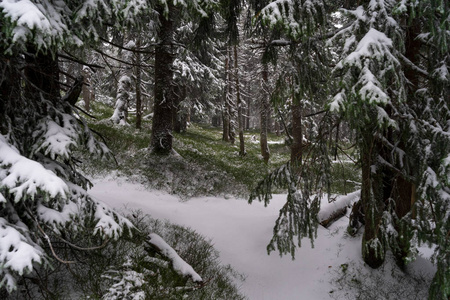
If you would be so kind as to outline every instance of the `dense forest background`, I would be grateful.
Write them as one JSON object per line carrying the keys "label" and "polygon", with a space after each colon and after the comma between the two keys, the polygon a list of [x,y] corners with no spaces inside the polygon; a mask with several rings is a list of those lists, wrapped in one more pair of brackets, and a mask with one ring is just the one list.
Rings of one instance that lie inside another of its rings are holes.
{"label": "dense forest background", "polygon": [[[208,194],[234,194],[269,203],[273,192],[287,192],[286,203],[280,211],[268,249],[293,256],[303,237],[315,240],[322,196],[361,189],[359,199],[351,208],[348,232],[352,235],[363,232],[361,253],[366,264],[373,268],[381,267],[389,250],[401,269],[414,259],[420,244],[427,243],[434,246],[433,262],[438,269],[429,289],[429,299],[448,299],[450,295],[450,251],[449,120],[450,8],[447,1],[377,0],[363,1],[289,0],[266,1],[218,0],[196,1],[102,1],[2,0],[0,4],[1,27],[0,80],[0,253],[1,295],[6,297],[19,286],[37,285],[45,298],[54,294],[46,285],[50,265],[93,259],[88,250],[104,249],[108,241],[115,240],[106,250],[117,254],[122,244],[137,243],[139,262],[134,269],[148,285],[158,286],[163,281],[186,288],[170,290],[178,295],[202,288],[205,284],[194,271],[185,273],[179,270],[171,248],[154,236],[148,235],[142,222],[134,223],[89,196],[87,190],[91,184],[87,178],[99,170],[109,172],[122,166],[123,173],[186,198]],[[269,139],[279,135],[284,146],[269,146]],[[73,279],[82,279],[84,270],[69,270]],[[165,280],[155,281],[150,275],[156,268]],[[221,142],[207,136],[220,129]],[[334,162],[339,160],[344,171],[339,175]],[[342,215],[331,211],[327,222]],[[218,158],[223,148],[235,150]],[[147,290],[145,296],[153,295],[157,288]],[[149,255],[156,258],[150,262],[142,260]],[[335,184],[341,176],[343,187]],[[99,287],[97,297],[104,296]]]}

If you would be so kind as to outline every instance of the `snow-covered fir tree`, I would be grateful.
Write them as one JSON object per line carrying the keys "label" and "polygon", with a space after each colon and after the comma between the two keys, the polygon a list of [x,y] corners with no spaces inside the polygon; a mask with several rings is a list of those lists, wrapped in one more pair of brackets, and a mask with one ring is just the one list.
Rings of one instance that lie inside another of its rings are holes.
{"label": "snow-covered fir tree", "polygon": [[93,200],[85,191],[91,184],[76,168],[77,161],[73,152],[79,149],[85,149],[92,155],[102,158],[111,156],[108,148],[93,135],[74,106],[78,95],[67,94],[61,98],[59,83],[58,51],[63,47],[74,47],[86,45],[98,37],[105,23],[119,19],[131,22],[141,8],[140,2],[112,1],[107,5],[102,2],[62,1],[57,2],[39,1],[2,1],[0,5],[2,41],[0,47],[1,78],[0,121],[0,229],[2,238],[0,245],[0,285],[11,291],[16,288],[18,279],[26,274],[33,278],[37,269],[50,266],[54,259],[62,261],[55,253],[49,236],[64,236],[65,231],[77,232],[84,230],[86,226],[93,226],[92,234],[108,238],[117,238],[126,227],[132,227],[131,223],[100,202]]}
{"label": "snow-covered fir tree", "polygon": [[[44,294],[51,295],[42,272],[59,264],[74,263],[65,258],[66,253],[53,245],[60,243],[72,249],[85,250],[93,249],[97,246],[84,248],[74,244],[72,238],[79,240],[85,235],[84,244],[118,239],[125,231],[134,228],[131,222],[101,202],[90,197],[86,191],[92,184],[79,172],[77,154],[82,151],[98,159],[108,159],[112,156],[105,144],[99,141],[89,129],[75,104],[82,89],[70,89],[65,95],[61,96],[58,59],[59,51],[81,46],[88,47],[97,42],[100,36],[105,34],[105,27],[113,25],[122,28],[135,23],[138,15],[148,9],[145,3],[138,1],[111,1],[106,3],[99,1],[61,1],[57,2],[39,1],[1,1],[0,6],[1,22],[0,65],[0,196],[0,294],[12,292],[26,280],[45,287]],[[197,282],[202,280],[160,237],[153,235],[145,240],[165,259],[171,262],[172,269],[181,276],[190,276]]]}

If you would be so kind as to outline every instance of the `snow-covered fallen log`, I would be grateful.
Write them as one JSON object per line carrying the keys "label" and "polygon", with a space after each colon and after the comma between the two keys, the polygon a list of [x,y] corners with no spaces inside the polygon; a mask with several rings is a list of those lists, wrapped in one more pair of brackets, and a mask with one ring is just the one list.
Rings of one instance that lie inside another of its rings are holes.
{"label": "snow-covered fallen log", "polygon": [[152,234],[149,234],[149,238],[146,242],[155,249],[159,253],[163,256],[167,258],[171,263],[173,270],[178,274],[185,277],[190,277],[194,282],[202,284],[203,280],[188,263],[184,261],[172,247],[165,242],[163,238],[153,232]]}
{"label": "snow-covered fallen log", "polygon": [[358,201],[360,197],[360,190],[353,192],[346,195],[338,196],[334,201],[329,203],[327,202],[322,202],[320,211],[318,215],[318,221],[322,226],[327,227],[331,225],[332,223],[346,214],[348,208]]}

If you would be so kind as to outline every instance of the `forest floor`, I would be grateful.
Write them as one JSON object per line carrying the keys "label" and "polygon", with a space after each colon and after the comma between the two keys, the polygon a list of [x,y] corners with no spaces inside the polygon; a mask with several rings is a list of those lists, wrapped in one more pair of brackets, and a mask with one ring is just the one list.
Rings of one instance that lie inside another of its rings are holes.
{"label": "forest floor", "polygon": [[241,284],[241,290],[250,300],[333,299],[426,299],[429,282],[435,270],[429,259],[431,250],[423,246],[416,261],[407,266],[406,271],[400,271],[389,257],[380,269],[373,270],[365,266],[361,258],[361,234],[351,238],[346,232],[348,216],[340,219],[327,229],[319,226],[317,238],[312,249],[310,241],[306,239],[302,241],[302,247],[297,249],[294,260],[289,256],[280,257],[277,253],[267,254],[266,247],[272,236],[272,229],[279,210],[285,201],[287,195],[277,194],[267,207],[257,201],[249,205],[245,199],[232,197],[197,197],[186,201],[162,191],[148,189],[137,183],[131,183],[121,177],[108,176],[94,180],[94,188],[89,192],[92,196],[120,210],[128,211],[140,210],[152,217],[188,227],[209,238],[220,253],[220,258],[223,264],[228,264],[247,278]]}

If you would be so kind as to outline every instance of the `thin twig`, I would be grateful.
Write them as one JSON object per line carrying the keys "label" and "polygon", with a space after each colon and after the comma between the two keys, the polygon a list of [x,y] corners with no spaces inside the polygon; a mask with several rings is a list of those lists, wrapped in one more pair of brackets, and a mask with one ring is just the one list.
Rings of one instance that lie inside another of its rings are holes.
{"label": "thin twig", "polygon": [[103,243],[99,246],[96,246],[87,248],[81,247],[71,243],[60,236],[55,234],[55,235],[57,238],[71,247],[77,249],[77,250],[88,251],[96,250],[104,248],[110,240],[109,238],[105,239]]}
{"label": "thin twig", "polygon": [[98,49],[94,49],[94,51],[95,51],[103,56],[105,56],[111,59],[126,65],[133,66],[138,66],[145,67],[154,68],[154,66],[149,64],[145,64],[138,65],[133,63],[127,62],[118,58],[111,56]]}
{"label": "thin twig", "polygon": [[96,119],[98,118],[90,114],[78,106],[76,105],[73,106],[82,112],[86,115],[94,119]]}
{"label": "thin twig", "polygon": [[[129,51],[135,53],[150,54],[154,55],[155,53],[155,51],[147,51],[138,49],[134,49],[128,48],[118,44],[112,42],[107,40],[107,39],[100,37],[99,39],[102,41],[107,43],[115,47],[119,48],[123,50]],[[154,46],[157,44],[152,44],[149,46]]]}
{"label": "thin twig", "polygon": [[64,264],[68,264],[77,263],[74,261],[67,261],[63,260],[60,258],[58,256],[55,252],[53,248],[52,244],[49,237],[44,231],[39,224],[39,223],[37,220],[29,210],[27,207],[26,210],[29,215],[34,221],[36,225],[39,230],[43,235],[49,246],[54,257],[60,262]]}
{"label": "thin twig", "polygon": [[77,58],[73,55],[66,51],[64,51],[67,55],[60,53],[59,52],[58,56],[69,60],[80,64],[89,67],[94,73],[98,70],[95,69],[104,69],[105,67],[100,65],[92,64],[84,62]]}

